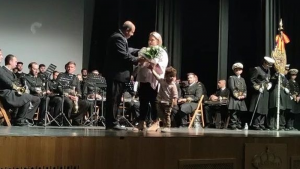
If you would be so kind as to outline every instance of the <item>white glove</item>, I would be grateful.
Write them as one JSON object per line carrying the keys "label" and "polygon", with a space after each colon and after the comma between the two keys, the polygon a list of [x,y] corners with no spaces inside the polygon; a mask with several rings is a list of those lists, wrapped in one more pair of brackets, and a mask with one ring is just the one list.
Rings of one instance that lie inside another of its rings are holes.
{"label": "white glove", "polygon": [[270,90],[272,86],[272,83],[270,81],[267,85],[267,90]]}
{"label": "white glove", "polygon": [[287,94],[291,93],[290,92],[288,88],[284,88],[285,93]]}
{"label": "white glove", "polygon": [[260,89],[259,87],[259,92],[262,93],[263,93],[264,89],[262,86]]}

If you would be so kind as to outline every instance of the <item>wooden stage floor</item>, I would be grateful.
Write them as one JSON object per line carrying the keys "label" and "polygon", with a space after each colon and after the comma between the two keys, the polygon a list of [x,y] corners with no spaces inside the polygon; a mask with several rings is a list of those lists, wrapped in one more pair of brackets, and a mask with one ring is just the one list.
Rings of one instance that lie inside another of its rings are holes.
{"label": "wooden stage floor", "polygon": [[269,161],[254,164],[267,164],[277,168],[287,169],[300,167],[300,131],[271,131],[237,130],[207,129],[195,129],[179,128],[171,129],[170,133],[152,132],[134,132],[129,127],[127,131],[115,131],[111,130],[107,131],[102,127],[0,127],[0,169],[121,169],[152,169],[156,168],[163,169],[206,169],[210,168],[215,169],[223,168],[228,169],[255,169],[253,161],[258,157],[276,157],[280,162]]}
{"label": "wooden stage floor", "polygon": [[172,128],[170,133],[166,133],[158,132],[150,131],[152,132],[147,131],[141,132],[133,131],[132,128],[127,128],[127,130],[118,131],[112,130],[107,130],[103,127],[41,127],[18,127],[15,126],[11,127],[0,127],[0,136],[41,136],[64,137],[74,137],[78,136],[85,137],[180,137],[241,137],[300,137],[300,131],[267,131],[245,130],[239,130],[217,129],[199,129],[177,128]]}

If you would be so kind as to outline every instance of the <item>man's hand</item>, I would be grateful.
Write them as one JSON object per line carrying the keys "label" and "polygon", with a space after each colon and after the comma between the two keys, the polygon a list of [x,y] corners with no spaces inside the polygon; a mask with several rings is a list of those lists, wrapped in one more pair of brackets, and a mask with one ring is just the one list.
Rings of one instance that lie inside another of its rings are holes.
{"label": "man's hand", "polygon": [[210,98],[211,101],[218,101],[218,97],[215,95],[211,95]]}
{"label": "man's hand", "polygon": [[138,63],[142,65],[146,60],[144,57],[140,57],[137,59]]}
{"label": "man's hand", "polygon": [[297,104],[300,100],[300,97],[296,97]]}

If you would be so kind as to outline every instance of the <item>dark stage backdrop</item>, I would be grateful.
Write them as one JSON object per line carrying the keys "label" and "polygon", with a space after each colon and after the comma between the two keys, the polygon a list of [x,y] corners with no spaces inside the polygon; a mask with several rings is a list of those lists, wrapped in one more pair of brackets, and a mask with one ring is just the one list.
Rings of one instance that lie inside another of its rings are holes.
{"label": "dark stage backdrop", "polygon": [[[213,93],[217,86],[217,79],[219,27],[219,0],[203,0],[199,1],[189,0],[181,1],[181,11],[182,23],[181,27],[182,39],[182,52],[181,73],[179,76],[182,80],[186,80],[186,73],[190,72],[194,72],[199,76],[199,80],[205,84],[209,94]],[[136,25],[136,33],[129,41],[130,46],[140,48],[147,45],[148,34],[155,29],[157,16],[156,14],[157,10],[156,5],[157,1],[153,0],[104,0],[95,2],[95,8],[90,61],[89,64],[89,69],[98,69],[101,73],[103,65],[103,59],[105,55],[105,50],[108,37],[126,20],[132,20]],[[234,62],[242,62],[244,65],[244,71],[243,76],[246,80],[249,88],[249,69],[259,65],[265,54],[265,0],[229,0],[229,7],[228,64],[228,76],[232,75],[231,67]],[[300,15],[296,15],[298,6],[300,2],[291,0],[285,1],[279,0],[281,5],[281,14],[284,21],[286,32],[291,37],[291,42],[287,47],[288,62],[292,63],[292,67],[300,68],[300,63],[298,59],[300,52],[297,48],[300,40],[299,26]]]}
{"label": "dark stage backdrop", "polygon": [[189,0],[182,1],[182,70],[181,78],[186,80],[186,73],[193,72],[198,75],[199,80],[206,86],[209,95],[210,94],[215,91],[217,86],[218,55],[219,21],[219,0],[203,0],[199,1]]}
{"label": "dark stage backdrop", "polygon": [[290,40],[290,43],[286,45],[287,61],[287,63],[291,64],[290,68],[295,68],[300,69],[300,47],[299,49],[300,43],[300,12],[299,8],[300,4],[300,1],[293,0],[289,0],[285,1],[286,0],[280,0],[281,6],[281,16],[283,20],[284,24],[285,33],[289,36]]}
{"label": "dark stage backdrop", "polygon": [[103,0],[95,2],[95,9],[93,27],[92,38],[91,53],[89,65],[89,70],[98,69],[101,73],[105,56],[106,44],[108,39],[113,32],[118,30],[119,26],[123,24],[123,22],[127,20],[131,20],[136,26],[136,30],[134,36],[128,40],[130,47],[140,48],[148,45],[148,37],[149,33],[155,30],[156,6],[156,0],[142,0],[144,1],[136,0]]}

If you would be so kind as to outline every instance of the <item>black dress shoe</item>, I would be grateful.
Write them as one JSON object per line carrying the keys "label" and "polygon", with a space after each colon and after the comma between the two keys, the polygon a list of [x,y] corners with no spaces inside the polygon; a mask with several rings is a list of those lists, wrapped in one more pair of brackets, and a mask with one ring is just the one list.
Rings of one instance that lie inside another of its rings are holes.
{"label": "black dress shoe", "polygon": [[45,121],[43,119],[42,121],[39,121],[37,122],[37,126],[44,126],[45,125]]}

